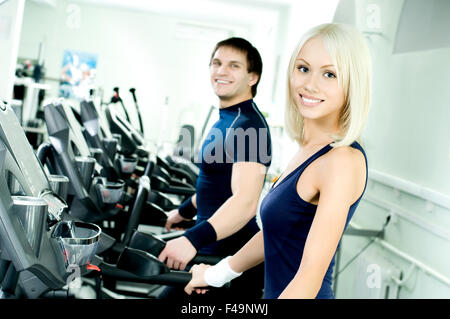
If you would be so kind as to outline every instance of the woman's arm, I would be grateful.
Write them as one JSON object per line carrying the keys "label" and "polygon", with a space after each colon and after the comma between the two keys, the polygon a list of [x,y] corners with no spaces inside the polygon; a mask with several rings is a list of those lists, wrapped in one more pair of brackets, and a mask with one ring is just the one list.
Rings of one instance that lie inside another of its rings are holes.
{"label": "woman's arm", "polygon": [[236,272],[243,272],[258,265],[264,261],[264,251],[263,234],[261,230],[256,234],[237,252],[229,259],[229,263],[231,268]]}
{"label": "woman's arm", "polygon": [[[231,270],[237,273],[243,272],[259,264],[264,261],[264,250],[263,235],[262,231],[260,231],[251,238],[243,247],[228,260]],[[192,274],[192,279],[185,288],[186,293],[191,294],[195,288],[208,286],[205,280],[205,275],[204,274],[207,268],[211,267],[210,265],[200,264],[192,267],[190,271]]]}
{"label": "woman's arm", "polygon": [[320,164],[317,183],[320,194],[317,210],[306,241],[300,266],[295,276],[278,298],[315,298],[322,285],[323,279],[342,236],[350,206],[354,203],[361,193],[365,183],[365,166],[361,166],[361,159],[362,153],[358,154],[347,148],[342,147],[331,151],[327,159]]}

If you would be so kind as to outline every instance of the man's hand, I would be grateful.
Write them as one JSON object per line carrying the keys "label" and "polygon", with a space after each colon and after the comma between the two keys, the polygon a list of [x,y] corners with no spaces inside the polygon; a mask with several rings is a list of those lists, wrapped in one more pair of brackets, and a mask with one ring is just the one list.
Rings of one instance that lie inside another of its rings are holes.
{"label": "man's hand", "polygon": [[203,287],[207,286],[207,284],[204,279],[204,274],[206,270],[211,265],[200,264],[199,265],[195,265],[191,268],[190,273],[192,274],[192,278],[190,282],[186,285],[184,289],[187,294],[191,295],[193,290],[194,290],[199,294],[203,294],[208,290],[206,289],[201,289],[198,287]]}
{"label": "man's hand", "polygon": [[169,268],[177,270],[184,270],[187,264],[193,259],[197,252],[195,248],[187,238],[183,236],[169,241],[168,241],[165,248],[161,253],[158,258],[161,262],[166,263]]}
{"label": "man's hand", "polygon": [[[172,229],[172,225],[183,221],[187,221],[190,219],[187,219],[181,216],[178,209],[174,209],[168,213],[168,216],[165,224],[165,228],[169,231]],[[176,230],[180,230],[183,228],[175,227]]]}

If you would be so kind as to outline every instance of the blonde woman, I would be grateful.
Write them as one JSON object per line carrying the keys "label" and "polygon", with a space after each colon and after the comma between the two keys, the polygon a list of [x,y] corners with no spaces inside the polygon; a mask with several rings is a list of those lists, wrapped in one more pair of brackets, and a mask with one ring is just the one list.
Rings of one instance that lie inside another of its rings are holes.
{"label": "blonde woman", "polygon": [[344,231],[363,195],[367,184],[367,161],[365,153],[358,141],[364,127],[370,102],[371,68],[370,53],[361,34],[351,26],[340,24],[324,24],[311,29],[302,37],[292,55],[288,71],[286,118],[287,133],[299,144],[299,148],[284,172],[274,184],[260,205],[262,230],[235,254],[224,259],[215,266],[195,265],[191,270],[193,278],[184,290],[190,295],[194,289],[198,293],[205,293],[205,289],[198,288],[208,285],[218,287],[237,277],[243,272],[265,261],[264,298],[335,298],[331,286],[335,252]]}

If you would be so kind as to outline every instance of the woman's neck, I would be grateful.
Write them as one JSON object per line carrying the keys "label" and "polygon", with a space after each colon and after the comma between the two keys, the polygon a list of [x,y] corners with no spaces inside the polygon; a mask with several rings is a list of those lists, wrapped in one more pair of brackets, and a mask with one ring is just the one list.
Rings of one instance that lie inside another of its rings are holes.
{"label": "woman's neck", "polygon": [[325,145],[330,143],[334,141],[334,136],[339,134],[342,131],[338,125],[331,125],[328,123],[318,123],[317,121],[313,121],[306,119],[304,119],[302,147],[312,147],[318,145]]}

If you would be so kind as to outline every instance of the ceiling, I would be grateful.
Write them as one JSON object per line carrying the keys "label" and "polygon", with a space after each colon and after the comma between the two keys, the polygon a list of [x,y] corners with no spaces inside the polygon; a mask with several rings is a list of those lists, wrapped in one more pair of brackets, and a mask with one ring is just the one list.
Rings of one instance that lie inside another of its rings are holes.
{"label": "ceiling", "polygon": [[296,0],[166,0],[162,1],[158,0],[76,0],[72,2],[89,3],[96,5],[114,7],[119,7],[134,10],[144,11],[175,16],[192,19],[229,23],[243,23],[247,24],[252,23],[251,20],[260,20],[258,21],[270,20],[281,11],[288,9]]}

